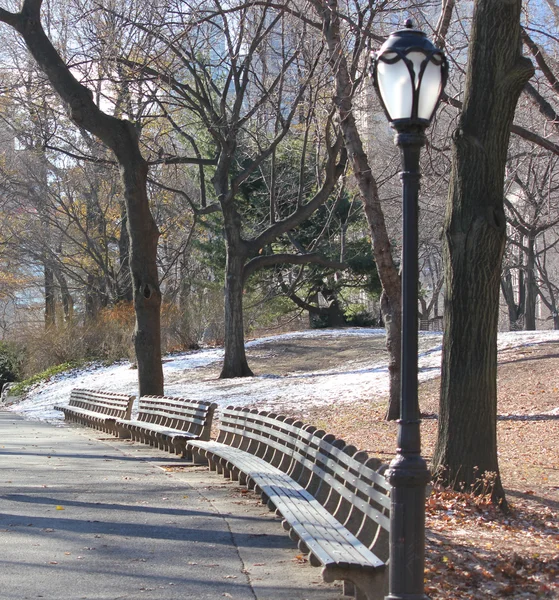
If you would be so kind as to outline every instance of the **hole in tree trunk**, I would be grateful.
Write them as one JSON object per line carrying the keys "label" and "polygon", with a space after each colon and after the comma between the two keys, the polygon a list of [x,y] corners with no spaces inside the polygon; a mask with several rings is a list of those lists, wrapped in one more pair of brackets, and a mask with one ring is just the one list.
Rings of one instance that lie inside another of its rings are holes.
{"label": "hole in tree trunk", "polygon": [[494,209],[493,213],[494,223],[497,229],[499,229],[505,225],[505,216],[500,209]]}
{"label": "hole in tree trunk", "polygon": [[143,294],[146,299],[149,299],[151,295],[151,292],[149,286],[150,285],[146,285],[144,289]]}

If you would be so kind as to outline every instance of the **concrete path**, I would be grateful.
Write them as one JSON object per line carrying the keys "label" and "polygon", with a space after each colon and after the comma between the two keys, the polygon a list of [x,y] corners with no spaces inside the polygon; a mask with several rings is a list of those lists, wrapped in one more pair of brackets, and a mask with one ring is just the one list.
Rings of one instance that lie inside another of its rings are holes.
{"label": "concrete path", "polygon": [[186,599],[283,600],[341,600],[341,586],[323,584],[319,571],[305,562],[275,516],[259,503],[256,495],[200,467],[187,467],[184,461],[148,447],[109,437],[96,431],[75,426],[26,421],[12,413],[0,412],[0,600],[22,600],[40,598],[51,600],[182,600]]}

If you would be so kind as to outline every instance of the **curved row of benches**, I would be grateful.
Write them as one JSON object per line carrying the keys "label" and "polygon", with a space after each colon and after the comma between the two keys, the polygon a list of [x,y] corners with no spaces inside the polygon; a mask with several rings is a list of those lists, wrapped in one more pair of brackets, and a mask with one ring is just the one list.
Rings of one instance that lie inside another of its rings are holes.
{"label": "curved row of benches", "polygon": [[65,406],[55,406],[54,408],[63,412],[67,420],[113,434],[121,438],[127,438],[184,456],[187,454],[186,443],[189,439],[209,440],[214,411],[217,405],[213,403],[163,396],[144,396],[139,399],[138,414],[133,420],[131,416],[135,396],[98,390],[74,389],[71,393],[69,404]]}
{"label": "curved row of benches", "polygon": [[264,503],[282,517],[282,524],[313,566],[321,566],[324,581],[343,580],[345,594],[360,600],[379,600],[385,593],[390,501],[390,487],[383,474],[387,466],[332,435],[299,421],[272,413],[229,406],[221,412],[217,440],[210,440],[210,428],[216,405],[179,398],[147,396],[139,399],[138,417],[130,419],[134,397],[91,390],[73,390],[69,406],[60,408],[68,419],[124,437],[194,458],[195,462],[208,461],[210,468],[259,492]]}

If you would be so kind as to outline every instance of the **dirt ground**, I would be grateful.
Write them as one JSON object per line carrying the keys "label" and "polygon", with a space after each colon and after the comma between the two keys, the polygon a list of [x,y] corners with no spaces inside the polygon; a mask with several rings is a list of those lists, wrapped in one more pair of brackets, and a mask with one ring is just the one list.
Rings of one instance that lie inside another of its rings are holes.
{"label": "dirt ground", "polygon": [[[559,372],[559,344],[548,343],[502,351],[499,357],[498,386],[498,434],[500,469],[511,512],[505,515],[489,503],[488,499],[452,492],[435,486],[427,501],[426,591],[432,599],[539,598],[559,598]],[[286,340],[269,346],[260,345],[248,351],[249,363],[255,373],[283,374],[335,368],[350,362],[353,368],[369,360],[372,352],[385,357],[384,341],[358,338]],[[291,414],[335,434],[389,462],[393,456],[396,443],[396,424],[383,421],[387,398],[370,398],[352,403],[315,407]],[[427,416],[422,422],[423,455],[429,459],[432,455],[437,431],[438,391],[439,379],[434,379],[420,386],[421,411]]]}

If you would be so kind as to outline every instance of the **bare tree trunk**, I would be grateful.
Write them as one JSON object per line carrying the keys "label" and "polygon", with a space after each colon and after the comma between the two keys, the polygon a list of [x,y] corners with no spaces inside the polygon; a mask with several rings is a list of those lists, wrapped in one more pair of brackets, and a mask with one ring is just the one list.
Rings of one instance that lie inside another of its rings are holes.
{"label": "bare tree trunk", "polygon": [[60,270],[61,269],[56,269],[55,274],[60,287],[61,296],[65,322],[68,323],[73,320],[74,310],[74,302],[69,290],[67,281],[64,275]]}
{"label": "bare tree trunk", "polygon": [[116,279],[117,293],[117,301],[123,300],[129,302],[133,301],[133,291],[130,276],[130,242],[127,227],[127,219],[125,207],[123,205],[121,212],[121,224],[119,240],[119,271]]}
{"label": "bare tree trunk", "polygon": [[536,280],[536,273],[535,240],[533,236],[529,236],[527,243],[526,268],[525,285],[525,299],[526,304],[525,313],[525,331],[536,331],[536,310],[538,290]]}
{"label": "bare tree trunk", "polygon": [[126,120],[118,119],[102,112],[94,102],[91,91],[77,81],[44,32],[40,18],[42,0],[24,0],[20,13],[12,13],[0,8],[0,21],[12,26],[23,38],[28,49],[56,92],[67,107],[71,120],[78,126],[92,133],[113,151],[119,164],[124,184],[124,193],[128,219],[128,231],[130,239],[130,265],[133,287],[136,322],[134,337],[139,379],[139,391],[141,395],[163,394],[163,374],[161,360],[160,325],[160,313],[161,297],[156,261],[157,244],[159,233],[149,207],[147,191],[147,164],[141,154],[139,147],[138,133],[133,124]]}
{"label": "bare tree trunk", "polygon": [[386,419],[398,419],[400,410],[401,320],[401,297],[400,278],[392,256],[392,249],[381,205],[376,181],[372,173],[357,126],[353,112],[353,101],[354,89],[347,60],[342,50],[343,46],[340,28],[340,19],[337,10],[337,2],[333,0],[327,4],[315,3],[316,9],[323,21],[323,32],[328,46],[329,60],[336,80],[336,92],[334,98],[340,117],[340,123],[346,147],[364,204],[364,209],[371,235],[373,253],[383,290],[383,300],[381,308],[386,325],[387,339],[387,348],[389,353],[390,399]]}
{"label": "bare tree trunk", "polygon": [[386,420],[397,420],[400,416],[400,400],[401,378],[401,307],[399,303],[394,309],[390,305],[390,300],[388,295],[384,290],[381,296],[381,308],[385,322],[386,334],[386,343],[389,356],[389,365],[390,399],[386,416]]}
{"label": "bare tree trunk", "polygon": [[224,342],[224,358],[220,378],[231,378],[252,376],[253,374],[248,365],[244,342],[243,298],[244,281],[243,272],[248,253],[246,244],[241,235],[241,216],[234,205],[234,196],[229,187],[229,172],[236,145],[232,142],[223,148],[215,174],[212,180],[216,194],[220,201],[224,222],[224,228],[226,247],[226,270],[224,292],[224,317],[225,321]]}
{"label": "bare tree trunk", "polygon": [[227,251],[226,270],[225,297],[225,351],[224,360],[220,377],[224,378],[252,376],[253,374],[248,365],[245,349],[244,339],[243,304],[243,271],[246,258],[243,254],[239,254],[234,248],[228,247]]}
{"label": "bare tree trunk", "polygon": [[450,26],[455,5],[455,0],[442,0],[441,7],[441,13],[435,31],[435,44],[442,49],[444,49],[446,44],[446,36]]}
{"label": "bare tree trunk", "polygon": [[513,331],[521,329],[520,323],[525,314],[525,297],[524,274],[523,270],[519,270],[518,295],[518,303],[516,303],[515,292],[513,285],[510,268],[501,279],[501,290],[504,298],[507,304],[509,320],[509,329]]}
{"label": "bare tree trunk", "polygon": [[[121,172],[124,181],[127,212],[127,229],[130,242],[130,267],[136,320],[134,332],[134,343],[138,369],[140,395],[163,395],[163,375],[161,357],[161,331],[160,322],[161,294],[156,260],[159,232],[150,210],[147,192],[147,181],[148,167],[140,152],[137,142],[135,146],[127,149],[126,155],[120,158]],[[132,125],[127,125],[132,130]]]}
{"label": "bare tree trunk", "polygon": [[468,490],[481,491],[486,477],[494,478],[492,493],[494,501],[506,503],[499,473],[496,432],[497,408],[497,337],[501,262],[505,244],[504,175],[510,131],[518,98],[525,84],[534,72],[531,62],[521,55],[520,28],[521,0],[476,0],[472,28],[464,104],[458,127],[453,136],[453,162],[445,225],[444,248],[446,292],[439,429],[434,458],[434,468],[446,483],[460,490],[463,483]]}
{"label": "bare tree trunk", "polygon": [[45,309],[45,328],[49,328],[55,326],[56,316],[55,318],[56,306],[56,298],[55,291],[54,272],[46,263],[43,264],[44,276]]}

